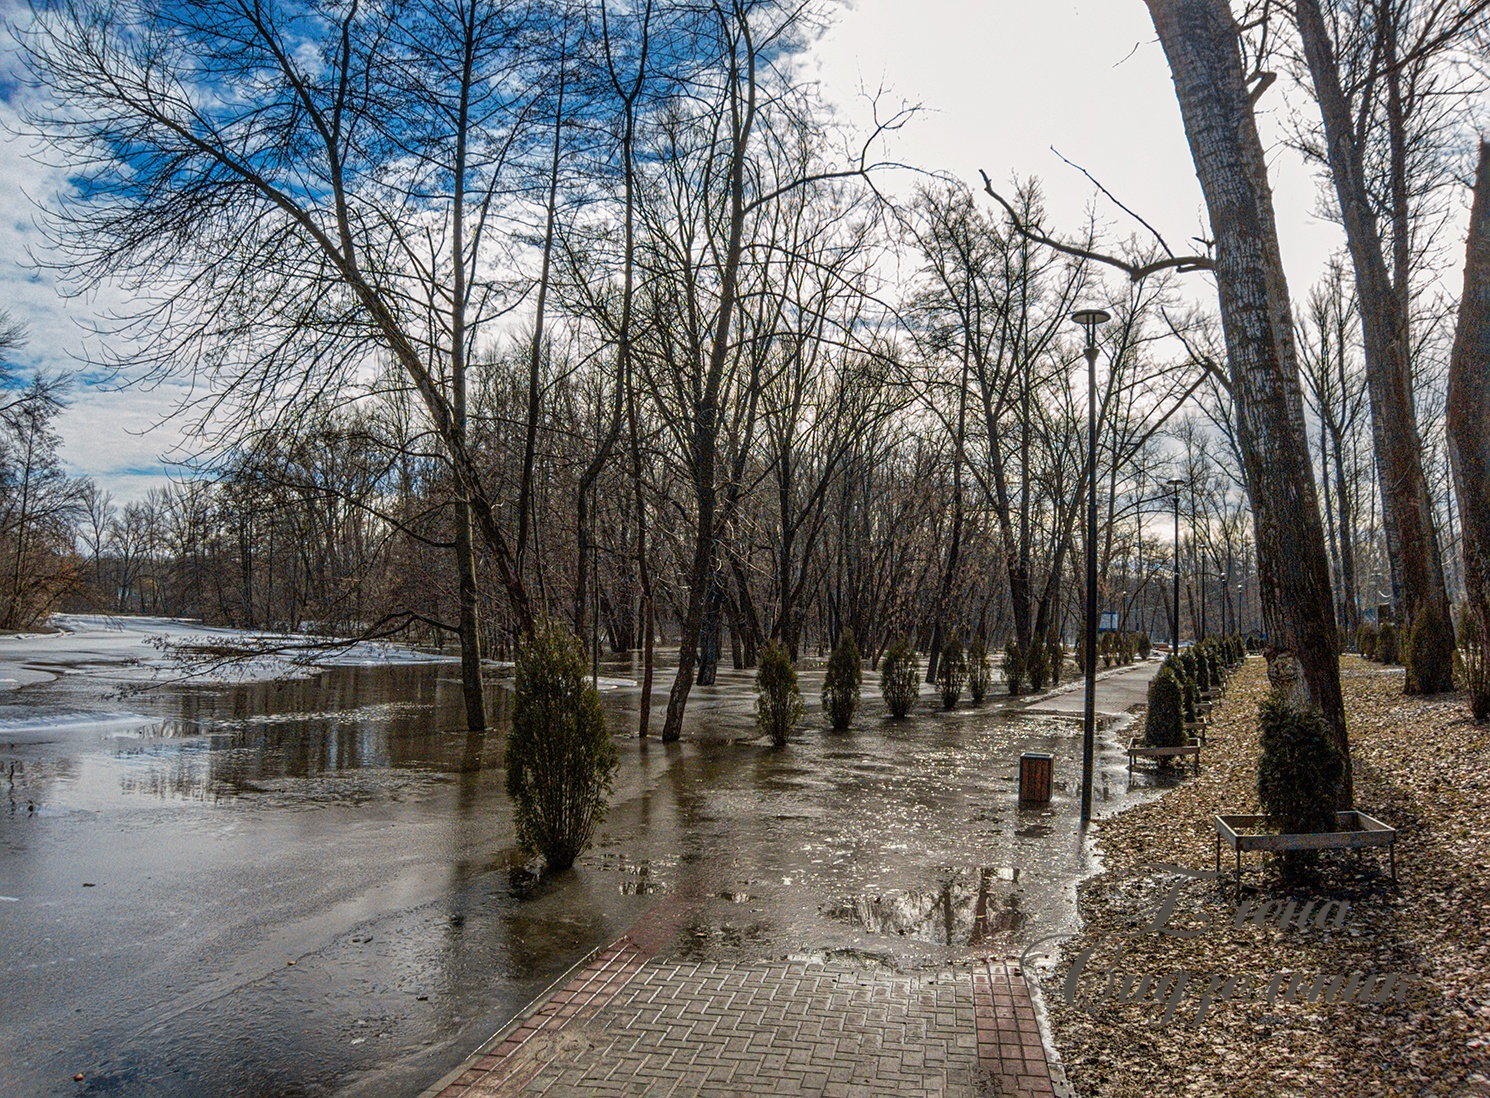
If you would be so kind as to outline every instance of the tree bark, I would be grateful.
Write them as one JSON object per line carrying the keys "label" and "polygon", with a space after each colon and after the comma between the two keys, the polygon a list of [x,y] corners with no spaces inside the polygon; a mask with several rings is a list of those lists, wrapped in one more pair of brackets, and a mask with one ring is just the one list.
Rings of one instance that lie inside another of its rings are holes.
{"label": "tree bark", "polygon": [[1464,289],[1461,299],[1449,372],[1446,432],[1462,526],[1461,552],[1468,603],[1480,620],[1482,638],[1490,638],[1490,536],[1490,144],[1482,141],[1468,236]]}
{"label": "tree bark", "polygon": [[1422,447],[1414,412],[1406,285],[1392,286],[1367,185],[1362,150],[1357,142],[1332,45],[1318,0],[1295,0],[1296,16],[1324,126],[1330,167],[1355,272],[1378,461],[1381,468],[1385,519],[1395,536],[1401,571],[1405,636],[1412,639],[1403,654],[1407,667],[1406,692],[1429,694],[1452,690],[1454,638],[1440,554],[1432,519],[1432,504],[1422,463]]}
{"label": "tree bark", "polygon": [[1145,0],[1169,64],[1215,241],[1215,271],[1246,483],[1254,516],[1258,569],[1270,679],[1297,702],[1319,710],[1346,762],[1340,806],[1352,804],[1351,768],[1339,676],[1339,646],[1322,525],[1310,463],[1286,282],[1280,253],[1265,160],[1242,67],[1237,28],[1227,0]]}

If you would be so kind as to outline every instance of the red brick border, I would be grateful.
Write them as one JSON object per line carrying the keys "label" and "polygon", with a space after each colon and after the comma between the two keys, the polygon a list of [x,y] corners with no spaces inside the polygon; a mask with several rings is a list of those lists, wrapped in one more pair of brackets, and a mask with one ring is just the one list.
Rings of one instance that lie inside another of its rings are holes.
{"label": "red brick border", "polygon": [[542,1068],[543,1064],[531,1058],[515,1055],[540,1033],[548,1034],[563,1030],[572,1019],[592,1017],[637,975],[648,956],[629,937],[623,936],[593,959],[562,988],[549,996],[493,1047],[482,1054],[458,1076],[436,1092],[442,1098],[487,1098],[506,1084],[522,1085]]}
{"label": "red brick border", "polygon": [[973,973],[975,1013],[979,1060],[992,1077],[999,1080],[1001,1092],[1009,1098],[1054,1098],[1055,1092],[1035,1010],[1023,975],[1016,966],[980,961]]}

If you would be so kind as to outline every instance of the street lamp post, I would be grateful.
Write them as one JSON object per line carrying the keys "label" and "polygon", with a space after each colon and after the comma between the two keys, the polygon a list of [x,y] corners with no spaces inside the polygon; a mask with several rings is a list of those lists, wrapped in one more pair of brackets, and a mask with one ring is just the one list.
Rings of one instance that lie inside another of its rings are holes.
{"label": "street lamp post", "polygon": [[1180,625],[1180,551],[1179,528],[1179,490],[1185,483],[1181,478],[1172,478],[1165,483],[1173,490],[1174,545],[1174,563],[1171,647],[1173,653],[1178,654]]}
{"label": "street lamp post", "polygon": [[1085,676],[1083,751],[1083,768],[1080,821],[1084,829],[1090,821],[1093,783],[1095,728],[1095,685],[1097,649],[1097,451],[1096,372],[1097,351],[1095,336],[1097,326],[1110,320],[1110,314],[1100,309],[1082,309],[1073,313],[1071,319],[1084,328],[1086,336],[1085,353],[1088,369],[1088,482],[1086,614],[1083,663]]}

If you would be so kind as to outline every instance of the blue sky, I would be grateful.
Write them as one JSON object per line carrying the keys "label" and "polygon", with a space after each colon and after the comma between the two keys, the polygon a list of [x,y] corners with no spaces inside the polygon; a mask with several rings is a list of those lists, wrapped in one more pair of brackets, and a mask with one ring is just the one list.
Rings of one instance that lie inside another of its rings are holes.
{"label": "blue sky", "polygon": [[[885,87],[887,101],[919,103],[926,110],[894,139],[889,151],[898,160],[952,173],[976,187],[980,168],[1002,183],[1013,173],[1043,178],[1052,223],[1079,226],[1094,195],[1093,185],[1055,156],[1052,146],[1090,171],[1117,195],[1157,225],[1177,250],[1203,230],[1203,209],[1163,57],[1141,0],[1038,0],[858,0],[846,6],[816,52],[815,69],[826,96],[850,119],[864,117],[859,89]],[[27,158],[23,142],[9,136],[0,150],[0,304],[29,327],[32,339],[20,359],[27,368],[74,369],[85,344],[87,322],[122,302],[107,297],[64,300],[48,275],[28,267],[26,249],[45,250],[28,196],[45,197],[61,182],[57,171]],[[149,389],[79,382],[61,424],[65,457],[73,473],[95,477],[121,499],[136,498],[161,480],[170,457],[180,455],[181,429],[170,413],[182,391],[171,386]],[[1293,293],[1302,297],[1340,240],[1337,228],[1314,217],[1316,184],[1296,157],[1275,143],[1271,159],[1281,238]],[[18,96],[13,48],[8,43],[0,63],[0,118],[12,134]],[[1110,206],[1098,210],[1122,236],[1136,228]],[[0,0],[0,10],[11,23],[24,17],[25,8]],[[1282,80],[1263,101],[1264,108],[1283,108]],[[888,183],[891,191],[914,185],[909,177]],[[1264,132],[1276,130],[1264,115]],[[1197,278],[1198,295],[1209,288]]]}

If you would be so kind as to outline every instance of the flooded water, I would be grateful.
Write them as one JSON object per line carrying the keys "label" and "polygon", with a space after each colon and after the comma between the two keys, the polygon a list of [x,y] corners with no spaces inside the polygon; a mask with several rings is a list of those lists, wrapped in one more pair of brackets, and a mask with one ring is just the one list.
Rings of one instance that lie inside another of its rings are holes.
{"label": "flooded water", "polygon": [[[666,907],[682,928],[668,951],[695,958],[861,957],[868,963],[918,964],[969,953],[1004,954],[1073,923],[1074,880],[1089,871],[1075,825],[1080,730],[1061,719],[1003,716],[993,707],[940,714],[926,696],[912,721],[888,722],[871,686],[852,732],[829,732],[812,706],[803,735],[780,751],[753,737],[748,674],[721,673],[719,686],[695,691],[683,744],[636,743],[634,667],[625,661],[604,666],[606,704],[622,747],[614,799],[599,842],[572,872],[543,879],[517,854],[501,764],[508,693],[492,685],[493,733],[466,734],[452,664],[334,669],[304,680],[212,688],[173,686],[102,701],[96,685],[69,675],[0,696],[0,781],[9,797],[0,825],[0,1094],[241,1095],[414,1094],[441,1076],[587,953]],[[1017,756],[1028,749],[1055,754],[1055,790],[1050,806],[1020,809],[1016,800]],[[1097,808],[1110,812],[1128,798],[1124,760],[1109,740],[1100,751]],[[654,721],[660,723],[667,675],[660,675]],[[816,678],[806,674],[803,692],[816,702]]]}

